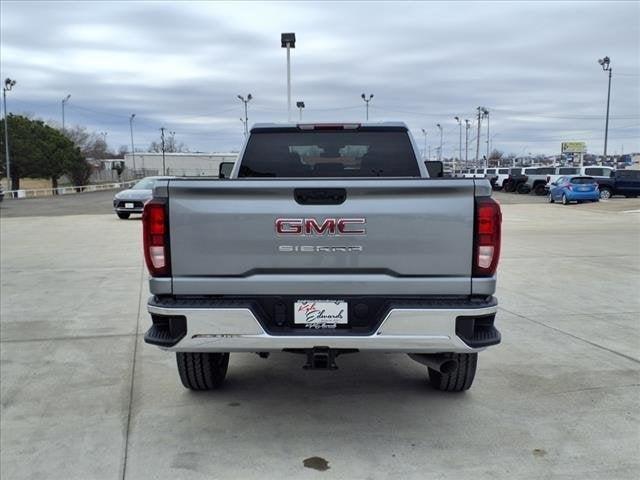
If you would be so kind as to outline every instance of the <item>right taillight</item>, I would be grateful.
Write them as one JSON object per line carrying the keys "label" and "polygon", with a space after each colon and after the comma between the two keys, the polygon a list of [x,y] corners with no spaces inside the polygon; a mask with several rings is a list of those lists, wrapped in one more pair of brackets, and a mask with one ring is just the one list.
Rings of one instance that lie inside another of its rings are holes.
{"label": "right taillight", "polygon": [[501,237],[501,221],[502,219],[500,206],[495,200],[489,197],[478,197],[475,201],[474,244],[473,276],[478,277],[488,277],[493,276],[496,272],[500,253]]}
{"label": "right taillight", "polygon": [[151,200],[145,204],[143,214],[143,237],[145,261],[150,275],[154,277],[170,276],[169,238],[168,217],[165,203],[159,200]]}

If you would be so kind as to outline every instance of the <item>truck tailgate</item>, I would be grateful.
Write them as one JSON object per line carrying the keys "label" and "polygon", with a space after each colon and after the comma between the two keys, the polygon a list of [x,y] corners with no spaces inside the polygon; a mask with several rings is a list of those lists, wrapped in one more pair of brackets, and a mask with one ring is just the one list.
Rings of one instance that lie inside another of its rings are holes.
{"label": "truck tailgate", "polygon": [[[474,181],[467,179],[369,179],[221,180],[171,179],[168,185],[171,262],[174,294],[208,295],[223,294],[302,294],[313,295],[380,294],[465,295],[471,292],[474,200]],[[297,201],[294,194],[301,189],[344,191],[346,197],[341,204],[311,204]],[[365,219],[363,224],[350,223],[346,229],[363,229],[365,234],[340,234],[337,224],[342,219]],[[288,219],[283,232],[276,232],[277,219]],[[310,220],[315,227],[305,231],[305,220]],[[302,231],[299,235],[296,221],[300,222]]]}

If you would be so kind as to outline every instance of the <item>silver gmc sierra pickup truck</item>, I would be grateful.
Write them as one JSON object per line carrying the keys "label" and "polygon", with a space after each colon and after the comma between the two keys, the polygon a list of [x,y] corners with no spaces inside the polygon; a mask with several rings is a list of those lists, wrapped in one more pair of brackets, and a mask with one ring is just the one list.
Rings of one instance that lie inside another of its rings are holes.
{"label": "silver gmc sierra pickup truck", "polygon": [[485,179],[431,178],[405,123],[370,124],[255,124],[228,178],[175,178],[158,181],[143,214],[144,255],[150,275],[151,297],[147,303],[153,326],[145,333],[145,342],[176,353],[178,370],[183,386],[196,390],[218,389],[226,375],[230,352],[253,352],[265,357],[276,350],[303,354],[305,369],[335,369],[338,355],[360,351],[403,352],[427,367],[432,387],[447,391],[464,391],[473,384],[478,352],[501,341],[494,322],[498,304],[494,296],[501,237],[501,210],[491,196],[491,184]]}

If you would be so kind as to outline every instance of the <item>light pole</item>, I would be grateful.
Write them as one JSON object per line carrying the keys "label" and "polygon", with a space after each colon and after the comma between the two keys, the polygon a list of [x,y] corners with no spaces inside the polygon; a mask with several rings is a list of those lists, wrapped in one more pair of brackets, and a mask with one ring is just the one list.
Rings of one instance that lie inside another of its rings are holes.
{"label": "light pole", "polygon": [[106,140],[108,133],[109,132],[105,132],[103,131],[101,132],[100,133],[101,137],[102,135],[103,141],[105,144],[106,147]]}
{"label": "light pole", "polygon": [[295,33],[281,33],[281,48],[286,48],[287,62],[287,99],[288,117],[288,121],[291,122],[291,84],[290,61],[290,49],[295,47],[296,40]]}
{"label": "light pole", "polygon": [[427,155],[427,133],[426,129],[422,128],[421,130],[424,136],[424,145],[423,154],[424,160],[430,160],[429,156],[428,158]]}
{"label": "light pole", "polygon": [[440,124],[439,123],[435,125],[437,126],[437,127],[440,131],[440,144],[439,148],[438,159],[440,161],[442,161],[442,157],[443,139],[443,130]]}
{"label": "light pole", "polygon": [[62,129],[63,135],[65,132],[65,106],[68,102],[71,96],[69,93],[62,101],[61,103],[62,107]]}
{"label": "light pole", "polygon": [[164,135],[165,127],[160,127],[161,133],[161,139],[162,159],[163,171],[163,175],[166,175],[165,158],[165,137]]}
{"label": "light pole", "polygon": [[249,93],[246,98],[246,99],[241,95],[237,95],[237,98],[241,100],[244,104],[245,116],[245,121],[244,119],[245,127],[244,132],[245,138],[248,137],[248,102],[252,100],[253,96]]}
{"label": "light pole", "polygon": [[606,112],[605,134],[604,145],[604,155],[603,162],[607,162],[607,153],[608,131],[609,116],[610,102],[611,82],[612,74],[612,69],[610,65],[610,59],[607,55],[603,59],[599,59],[598,62],[601,66],[604,71],[609,71],[608,80],[607,107]]}
{"label": "light pole", "polygon": [[467,119],[465,119],[465,168],[468,168],[468,150],[469,144],[468,146],[469,141],[469,137],[470,121]]}
{"label": "light pole", "polygon": [[371,94],[367,97],[364,92],[361,95],[362,100],[366,103],[366,119],[368,122],[369,118],[369,103],[374,96],[375,95]]}
{"label": "light pole", "polygon": [[[461,119],[457,116],[453,117],[457,122],[459,126],[459,158],[460,164],[462,161],[462,123]],[[454,171],[455,173],[455,169],[454,167]]]}
{"label": "light pole", "polygon": [[490,155],[489,148],[490,150],[490,117],[488,109],[484,108],[483,110],[483,114],[484,116],[487,120],[487,137],[486,141],[487,147],[487,156],[486,154],[487,162],[485,168],[489,167],[488,166],[488,159]]}
{"label": "light pole", "polygon": [[132,113],[129,119],[130,121],[130,128],[132,159],[134,174],[135,177],[136,164],[135,166],[135,151],[134,147],[133,126],[133,121],[135,117],[136,113]]}
{"label": "light pole", "polygon": [[481,129],[481,122],[482,114],[484,110],[484,107],[479,106],[478,108],[477,106],[477,116],[478,126],[476,151],[475,160],[475,168],[479,167],[478,166],[479,154],[480,143]]}
{"label": "light pole", "polygon": [[7,186],[8,190],[13,190],[12,185],[10,173],[10,157],[8,125],[8,115],[6,101],[6,92],[11,90],[14,85],[15,87],[16,81],[9,78],[6,78],[4,82],[3,91],[3,95],[4,115],[5,123],[4,127],[5,135],[5,147],[6,169]]}
{"label": "light pole", "polygon": [[299,120],[302,121],[302,111],[305,107],[305,103],[303,101],[300,101],[296,102],[296,105],[299,110]]}

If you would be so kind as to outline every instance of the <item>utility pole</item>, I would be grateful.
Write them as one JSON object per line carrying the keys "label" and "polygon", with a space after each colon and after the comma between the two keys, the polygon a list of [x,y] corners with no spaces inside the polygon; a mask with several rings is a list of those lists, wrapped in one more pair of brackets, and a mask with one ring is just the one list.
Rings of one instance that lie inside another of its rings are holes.
{"label": "utility pole", "polygon": [[[457,121],[457,122],[459,126],[459,162],[462,163],[462,123],[461,119],[457,116],[453,118]],[[453,168],[455,174],[455,167],[454,169]]]}
{"label": "utility pole", "polygon": [[487,163],[484,168],[487,168],[490,154],[490,117],[489,112],[486,108],[484,111],[485,116],[487,120],[487,141],[486,139],[487,147],[487,154],[486,159],[487,157]]}
{"label": "utility pole", "polygon": [[161,133],[161,141],[162,155],[163,175],[166,175],[165,156],[165,137],[164,135],[165,127],[160,127]]}
{"label": "utility pole", "polygon": [[62,129],[63,135],[65,132],[65,106],[68,102],[71,96],[69,93],[62,101],[61,103],[62,105]]}
{"label": "utility pole", "polygon": [[6,102],[6,92],[11,90],[14,85],[15,87],[16,81],[9,78],[6,78],[4,82],[3,91],[4,118],[5,122],[4,128],[5,134],[5,150],[6,168],[7,188],[9,191],[13,190],[10,172],[10,158],[9,137],[8,114]]}
{"label": "utility pole", "polygon": [[[424,136],[424,142],[423,157],[426,157],[427,153],[427,133],[426,129],[422,128],[421,130]],[[429,158],[423,158],[426,160],[430,160],[430,156],[429,154]]]}
{"label": "utility pole", "polygon": [[480,142],[481,128],[481,122],[483,107],[478,106],[477,109],[478,113],[477,114],[477,118],[478,126],[476,151],[475,160],[475,167],[476,169],[478,165],[479,155]]}
{"label": "utility pole", "polygon": [[465,168],[468,168],[468,150],[469,144],[468,146],[469,141],[469,137],[470,121],[467,119],[465,119]]}
{"label": "utility pole", "polygon": [[252,100],[253,96],[249,93],[246,98],[246,99],[241,95],[237,95],[237,98],[241,100],[244,104],[245,117],[244,122],[245,127],[244,130],[244,134],[246,139],[248,136],[248,103]]}
{"label": "utility pole", "polygon": [[133,121],[135,117],[136,113],[132,113],[130,117],[130,126],[131,144],[132,160],[133,164],[134,176],[135,176],[136,165],[135,164],[135,150],[134,146],[133,127]]}
{"label": "utility pole", "polygon": [[603,162],[607,162],[607,154],[608,132],[609,115],[610,105],[611,79],[612,77],[612,69],[610,65],[610,58],[607,56],[602,59],[599,59],[598,62],[601,66],[604,71],[608,71],[608,89],[607,98],[606,121],[605,128],[604,151],[604,155]]}
{"label": "utility pole", "polygon": [[364,92],[363,94],[362,92],[361,97],[366,104],[366,119],[368,122],[369,118],[369,103],[374,96],[375,95],[371,94],[367,97]]}
{"label": "utility pole", "polygon": [[435,125],[437,126],[437,127],[440,131],[440,142],[438,158],[439,161],[442,161],[442,157],[443,139],[443,131],[442,127],[439,123]]}
{"label": "utility pole", "polygon": [[281,47],[286,48],[287,66],[287,98],[288,118],[288,122],[292,122],[291,115],[291,84],[290,61],[290,49],[295,48],[296,38],[295,33],[281,33]]}

